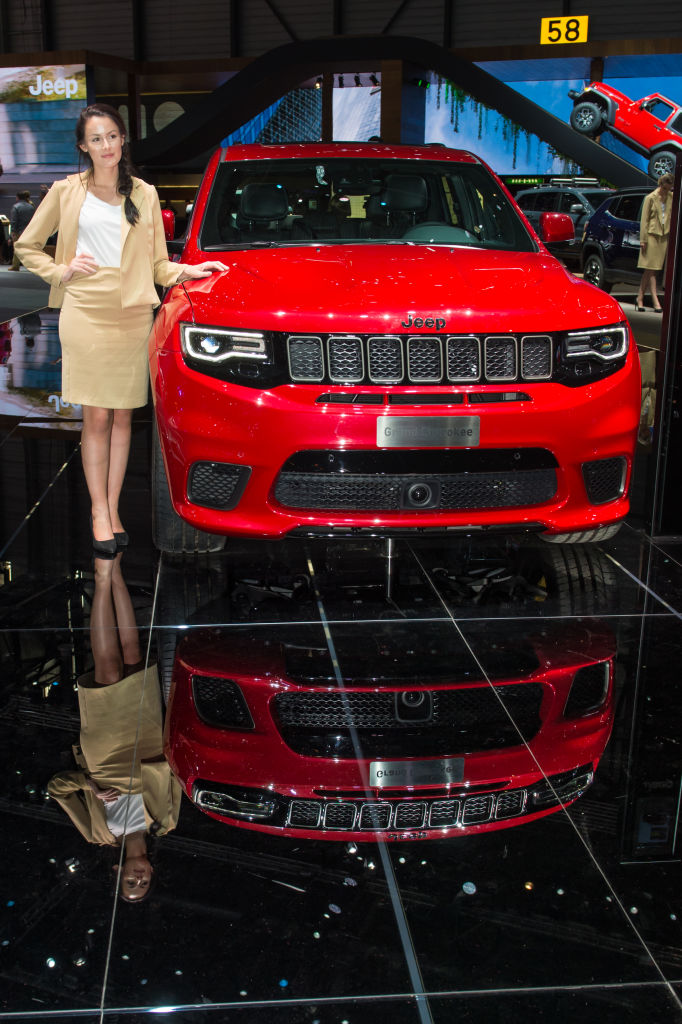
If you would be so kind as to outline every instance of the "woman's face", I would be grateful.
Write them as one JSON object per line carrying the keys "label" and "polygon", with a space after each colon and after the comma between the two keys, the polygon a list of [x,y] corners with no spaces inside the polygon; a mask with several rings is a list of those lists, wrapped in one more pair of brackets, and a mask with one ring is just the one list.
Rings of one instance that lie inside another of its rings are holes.
{"label": "woman's face", "polygon": [[149,860],[146,856],[127,857],[123,865],[121,880],[121,890],[127,900],[137,900],[143,897],[147,893],[151,880],[153,869]]}
{"label": "woman's face", "polygon": [[89,155],[95,170],[99,168],[116,167],[120,162],[125,136],[121,134],[115,122],[109,117],[92,116],[85,123],[84,141],[80,145],[80,149]]}

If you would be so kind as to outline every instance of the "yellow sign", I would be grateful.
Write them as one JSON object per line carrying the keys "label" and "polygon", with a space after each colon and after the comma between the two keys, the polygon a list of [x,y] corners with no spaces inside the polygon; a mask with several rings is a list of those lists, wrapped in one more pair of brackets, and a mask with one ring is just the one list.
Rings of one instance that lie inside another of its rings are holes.
{"label": "yellow sign", "polygon": [[588,15],[579,17],[568,17],[546,18],[541,19],[541,33],[540,44],[547,44],[584,43],[588,39]]}

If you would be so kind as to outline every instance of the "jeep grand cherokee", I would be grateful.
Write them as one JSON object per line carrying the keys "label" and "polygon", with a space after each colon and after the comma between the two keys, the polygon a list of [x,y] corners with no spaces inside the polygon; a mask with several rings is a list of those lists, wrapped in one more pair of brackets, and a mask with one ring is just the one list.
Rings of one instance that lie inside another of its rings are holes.
{"label": "jeep grand cherokee", "polygon": [[[497,177],[475,155],[443,148],[346,144],[294,144],[224,148],[212,156],[197,196],[181,259],[189,263],[219,257],[230,269],[204,280],[177,286],[167,294],[150,337],[151,378],[158,428],[155,453],[154,516],[156,543],[166,551],[212,545],[211,535],[267,536],[368,531],[506,529],[540,530],[547,540],[591,541],[611,535],[626,513],[639,404],[639,366],[627,321],[615,300],[569,274],[546,249]],[[545,213],[539,227],[546,243],[573,237],[573,225],[567,215]]]}

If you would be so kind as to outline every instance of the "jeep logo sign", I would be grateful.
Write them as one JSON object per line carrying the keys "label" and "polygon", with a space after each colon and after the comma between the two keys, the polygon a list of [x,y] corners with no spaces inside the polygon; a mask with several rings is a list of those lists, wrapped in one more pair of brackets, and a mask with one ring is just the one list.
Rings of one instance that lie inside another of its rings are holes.
{"label": "jeep logo sign", "polygon": [[407,320],[401,321],[401,325],[405,328],[419,328],[424,327],[434,329],[439,332],[444,329],[446,325],[446,319],[432,316],[419,317],[417,316],[413,317],[412,314],[408,314]]}
{"label": "jeep logo sign", "polygon": [[62,96],[66,99],[70,99],[77,95],[79,87],[78,79],[72,78],[57,77],[53,80],[44,78],[42,74],[38,73],[34,83],[27,88],[31,96],[40,97]]}

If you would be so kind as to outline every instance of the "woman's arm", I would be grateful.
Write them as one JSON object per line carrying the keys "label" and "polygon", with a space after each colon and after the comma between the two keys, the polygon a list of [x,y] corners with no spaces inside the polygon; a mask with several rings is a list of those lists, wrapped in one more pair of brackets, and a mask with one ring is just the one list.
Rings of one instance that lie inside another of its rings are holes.
{"label": "woman's arm", "polygon": [[67,265],[58,265],[44,250],[47,239],[59,229],[60,219],[61,182],[52,185],[37,209],[29,223],[15,243],[15,250],[24,266],[48,282],[51,286],[60,286]]}
{"label": "woman's arm", "polygon": [[152,201],[153,230],[154,238],[154,282],[164,287],[168,287],[183,281],[208,277],[214,271],[223,271],[229,268],[219,261],[209,261],[195,265],[177,263],[169,261],[159,199],[156,190],[152,189],[153,194]]}
{"label": "woman's arm", "polygon": [[651,211],[651,207],[654,200],[653,194],[650,194],[645,197],[642,209],[640,224],[640,251],[645,252],[647,248]]}

